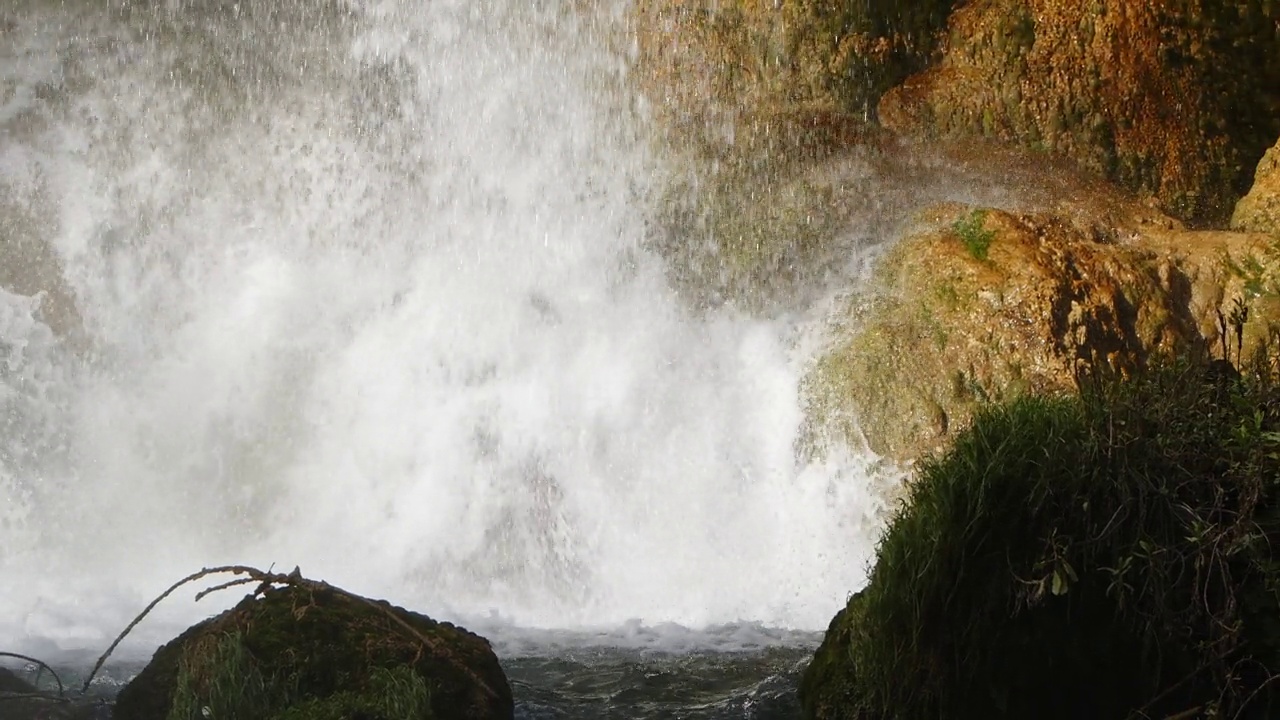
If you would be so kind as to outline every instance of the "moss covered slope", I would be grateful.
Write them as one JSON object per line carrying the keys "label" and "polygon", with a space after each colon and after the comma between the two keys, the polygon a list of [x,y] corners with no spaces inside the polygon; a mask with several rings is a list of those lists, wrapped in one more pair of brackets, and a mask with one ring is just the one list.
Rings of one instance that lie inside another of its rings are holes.
{"label": "moss covered slope", "polygon": [[229,611],[196,625],[158,650],[149,665],[121,692],[114,710],[115,720],[196,720],[217,710],[215,717],[238,717],[259,720],[354,720],[418,720],[456,718],[510,718],[514,711],[510,687],[487,641],[462,629],[382,602],[369,600],[317,583],[279,587],[246,598]]}
{"label": "moss covered slope", "polygon": [[1125,382],[1089,382],[1079,397],[1025,398],[985,409],[944,454],[921,463],[904,504],[882,540],[869,584],[835,620],[802,683],[801,696],[806,718],[1124,718],[1140,710],[1151,718],[1195,710],[1188,717],[1273,717],[1278,708],[1264,683],[1280,666],[1280,565],[1272,555],[1280,540],[1280,390],[1264,373],[1237,380],[1223,363],[1182,362]]}

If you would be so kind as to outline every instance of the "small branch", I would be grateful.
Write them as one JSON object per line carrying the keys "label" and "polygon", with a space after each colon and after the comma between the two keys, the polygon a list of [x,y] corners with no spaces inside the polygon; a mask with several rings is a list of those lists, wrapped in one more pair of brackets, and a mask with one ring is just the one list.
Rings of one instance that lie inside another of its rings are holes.
{"label": "small branch", "polygon": [[42,700],[55,703],[67,703],[71,701],[68,698],[56,696],[47,693],[37,692],[32,693],[20,693],[14,694],[4,693],[0,693],[0,702],[30,699]]}
{"label": "small branch", "polygon": [[55,679],[58,685],[58,698],[65,696],[65,690],[62,681],[56,672],[47,663],[35,658],[11,652],[0,652],[0,657],[10,657],[32,663],[43,669],[48,671]]}
{"label": "small branch", "polygon": [[1196,706],[1180,712],[1166,717],[1165,720],[1188,720],[1200,712],[1204,708],[1201,706]]}
{"label": "small branch", "polygon": [[258,570],[245,566],[221,566],[213,568],[205,568],[182,579],[172,585],[153,601],[121,632],[98,660],[93,669],[85,681],[81,693],[87,692],[94,678],[108,658],[118,645],[141,621],[157,605],[181,586],[204,577],[215,574],[231,572],[239,574],[262,574]]}
{"label": "small branch", "polygon": [[1233,720],[1239,720],[1248,706],[1256,697],[1260,692],[1273,682],[1280,678],[1280,675],[1274,674],[1256,688],[1241,705],[1233,717]]}
{"label": "small branch", "polygon": [[240,585],[248,584],[260,581],[254,577],[247,577],[245,578],[238,578],[203,590],[196,595],[195,600],[198,601],[208,595],[221,590]]}

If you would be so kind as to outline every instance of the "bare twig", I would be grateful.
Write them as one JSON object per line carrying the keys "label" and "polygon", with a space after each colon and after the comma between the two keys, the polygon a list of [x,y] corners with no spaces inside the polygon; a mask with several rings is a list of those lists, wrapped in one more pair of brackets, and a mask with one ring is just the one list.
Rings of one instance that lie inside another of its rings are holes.
{"label": "bare twig", "polygon": [[205,568],[182,579],[172,585],[146,607],[116,638],[98,660],[84,683],[81,692],[87,692],[94,678],[106,660],[128,633],[132,631],[152,609],[181,586],[209,575],[227,572],[244,573],[260,573],[256,569],[244,566],[222,566],[213,568]]}
{"label": "bare twig", "polygon": [[235,586],[248,584],[260,581],[254,577],[248,577],[246,578],[238,578],[203,590],[196,595],[195,600],[198,601],[202,599],[206,596],[215,592]]}
{"label": "bare twig", "polygon": [[62,698],[65,694],[64,686],[60,678],[54,670],[46,663],[38,659],[17,653],[7,652],[0,652],[0,657],[10,657],[32,663],[36,665],[43,670],[47,670],[55,679],[58,685],[58,698]]}
{"label": "bare twig", "polygon": [[1269,676],[1267,680],[1260,684],[1246,699],[1240,706],[1232,720],[1239,720],[1248,706],[1256,697],[1259,693],[1274,681],[1280,678],[1280,674],[1274,674]]}

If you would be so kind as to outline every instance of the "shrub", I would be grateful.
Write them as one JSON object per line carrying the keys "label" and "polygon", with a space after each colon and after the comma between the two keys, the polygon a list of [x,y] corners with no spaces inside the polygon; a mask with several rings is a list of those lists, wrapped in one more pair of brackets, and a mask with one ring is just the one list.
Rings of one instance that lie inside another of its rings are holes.
{"label": "shrub", "polygon": [[1083,382],[1079,397],[1029,397],[983,410],[945,453],[920,464],[905,501],[882,539],[868,586],[838,615],[801,684],[805,716],[824,718],[1110,718],[1171,716],[1270,717],[1273,703],[1268,683],[1280,663],[1280,566],[1273,557],[1280,504],[1280,390],[1267,372],[1255,371],[1241,377],[1227,364],[1184,360],[1162,364],[1132,379],[1103,378]]}
{"label": "shrub", "polygon": [[965,246],[971,257],[982,262],[987,259],[989,247],[995,236],[995,232],[983,229],[987,212],[983,210],[974,210],[956,221],[952,226],[952,230]]}

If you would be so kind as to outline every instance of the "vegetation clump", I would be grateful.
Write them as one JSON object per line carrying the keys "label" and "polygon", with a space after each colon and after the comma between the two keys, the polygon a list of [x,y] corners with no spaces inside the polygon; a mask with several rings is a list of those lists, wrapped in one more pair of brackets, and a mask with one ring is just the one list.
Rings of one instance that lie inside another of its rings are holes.
{"label": "vegetation clump", "polygon": [[983,261],[987,259],[989,248],[995,237],[994,231],[986,230],[984,225],[987,214],[985,210],[976,209],[957,220],[952,226],[952,230],[964,245],[970,256],[976,260]]}
{"label": "vegetation clump", "polygon": [[1274,681],[1280,668],[1280,565],[1273,551],[1280,540],[1280,381],[1263,361],[1242,374],[1223,360],[1164,361],[1130,378],[1098,377],[1082,380],[1078,396],[1026,397],[985,408],[944,453],[923,461],[881,543],[869,583],[834,620],[799,690],[806,718],[981,718],[1274,717],[1280,708]]}
{"label": "vegetation clump", "polygon": [[218,720],[224,719],[281,720],[432,720],[450,718],[510,718],[514,711],[510,687],[487,641],[467,631],[385,603],[356,596],[323,583],[299,579],[285,586],[258,590],[225,613],[198,624],[158,650],[149,665],[120,693],[113,715],[117,720]]}

